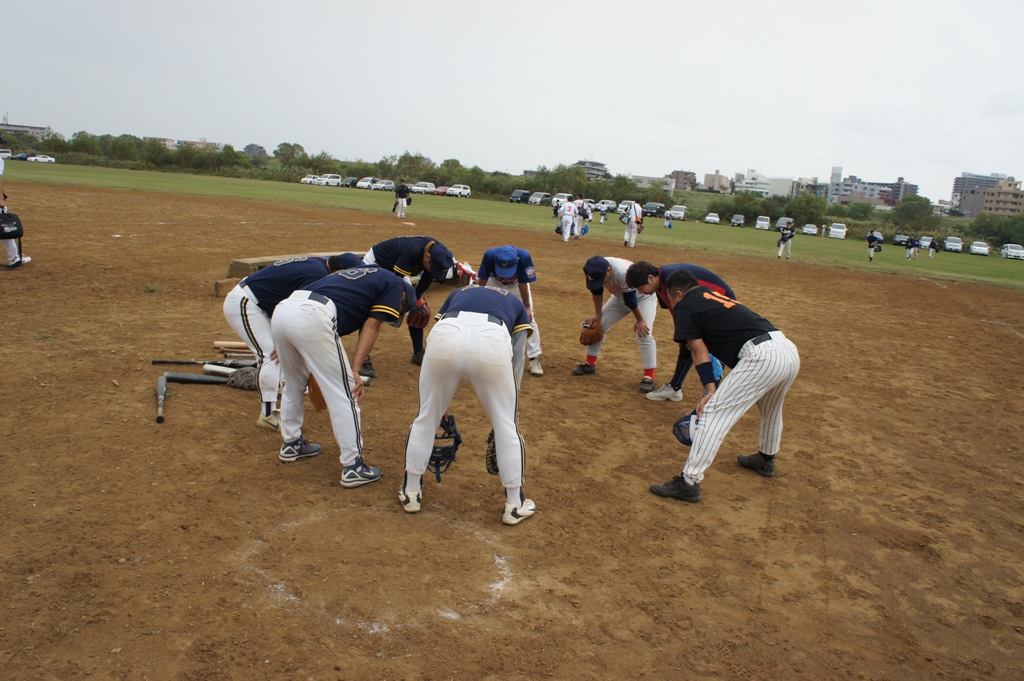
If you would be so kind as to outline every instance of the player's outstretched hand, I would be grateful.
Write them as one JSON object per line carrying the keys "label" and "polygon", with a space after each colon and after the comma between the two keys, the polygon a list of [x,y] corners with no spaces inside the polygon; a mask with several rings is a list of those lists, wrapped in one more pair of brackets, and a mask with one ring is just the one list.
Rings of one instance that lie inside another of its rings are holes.
{"label": "player's outstretched hand", "polygon": [[356,371],[354,379],[354,386],[351,392],[352,397],[356,402],[360,401],[365,393],[365,386],[361,376]]}
{"label": "player's outstretched hand", "polygon": [[645,337],[650,335],[650,329],[645,320],[641,320],[634,323],[634,330],[637,335],[641,337]]}

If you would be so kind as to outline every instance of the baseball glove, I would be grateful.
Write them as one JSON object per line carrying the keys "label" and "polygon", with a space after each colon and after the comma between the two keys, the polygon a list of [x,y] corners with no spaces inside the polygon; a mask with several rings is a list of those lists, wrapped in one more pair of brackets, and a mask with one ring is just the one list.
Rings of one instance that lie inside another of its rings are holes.
{"label": "baseball glove", "polygon": [[407,324],[411,328],[417,328],[421,329],[426,327],[429,322],[431,315],[431,311],[427,302],[424,298],[420,298],[416,302],[414,309],[410,312]]}
{"label": "baseball glove", "polygon": [[604,333],[599,322],[595,322],[590,326],[584,326],[580,333],[579,341],[581,345],[586,346],[592,345],[602,340],[604,336]]}
{"label": "baseball glove", "polygon": [[227,385],[236,389],[249,390],[258,390],[258,375],[256,367],[245,367],[237,370],[228,378]]}
{"label": "baseball glove", "polygon": [[641,233],[644,229],[644,224],[642,218],[638,218],[637,221],[637,234]]}
{"label": "baseball glove", "polygon": [[485,453],[485,464],[487,472],[492,475],[497,475],[499,472],[496,455],[496,448],[494,432],[492,428],[488,436]]}

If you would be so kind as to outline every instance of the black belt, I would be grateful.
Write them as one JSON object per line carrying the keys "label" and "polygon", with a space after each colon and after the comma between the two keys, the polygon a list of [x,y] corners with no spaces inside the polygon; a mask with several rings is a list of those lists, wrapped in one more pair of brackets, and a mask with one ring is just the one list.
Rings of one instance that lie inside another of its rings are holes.
{"label": "black belt", "polygon": [[308,299],[322,304],[327,305],[331,302],[329,298],[320,294],[311,292],[308,296]]}
{"label": "black belt", "polygon": [[763,334],[754,338],[750,341],[755,345],[759,345],[763,343],[772,339],[769,331]]}
{"label": "black belt", "polygon": [[[500,326],[505,326],[505,324],[501,318],[495,315],[491,314],[487,314],[487,320],[492,323],[496,324]],[[441,319],[458,317],[462,311],[452,311],[454,312],[449,312],[442,315]],[[476,313],[479,314],[484,314],[482,313]]]}

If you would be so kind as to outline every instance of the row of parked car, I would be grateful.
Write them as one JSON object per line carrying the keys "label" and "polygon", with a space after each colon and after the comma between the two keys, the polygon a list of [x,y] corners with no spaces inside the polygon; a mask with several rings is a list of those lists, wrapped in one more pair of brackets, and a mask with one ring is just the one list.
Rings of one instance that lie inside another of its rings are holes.
{"label": "row of parked car", "polygon": [[0,149],[0,159],[46,163],[55,163],[56,159],[50,156],[46,155],[30,153],[24,153],[13,155],[10,150]]}
{"label": "row of parked car", "polygon": [[[307,175],[300,179],[300,183],[321,186],[332,186],[387,191],[395,192],[396,184],[391,180],[381,179],[374,177],[366,177],[361,179],[354,177],[342,177],[337,174],[326,174],[321,176],[313,175]],[[444,195],[470,198],[471,190],[469,186],[460,184],[449,186],[436,187],[433,183],[425,182],[419,182],[410,186],[410,192],[418,194],[425,194]]]}

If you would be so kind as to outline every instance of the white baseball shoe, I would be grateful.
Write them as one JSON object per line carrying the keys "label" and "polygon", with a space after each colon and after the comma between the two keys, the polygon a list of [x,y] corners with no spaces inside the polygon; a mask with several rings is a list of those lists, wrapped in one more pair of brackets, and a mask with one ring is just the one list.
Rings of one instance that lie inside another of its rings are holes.
{"label": "white baseball shoe", "polygon": [[275,432],[280,430],[280,412],[275,410],[269,416],[261,415],[257,421],[257,426],[275,431]]}
{"label": "white baseball shoe", "polygon": [[414,493],[406,493],[406,487],[407,481],[404,477],[402,486],[399,491],[399,499],[403,506],[405,513],[418,513],[421,509],[422,489]]}
{"label": "white baseball shoe", "polygon": [[529,499],[524,499],[519,506],[506,503],[502,520],[505,525],[514,525],[519,523],[534,514],[536,509],[535,503]]}
{"label": "white baseball shoe", "polygon": [[678,402],[682,401],[682,391],[673,389],[670,383],[667,383],[660,388],[646,394],[646,399],[653,401],[665,401]]}
{"label": "white baseball shoe", "polygon": [[544,373],[543,369],[541,365],[541,361],[540,356],[534,358],[529,360],[529,370],[531,375],[536,376],[542,376]]}

